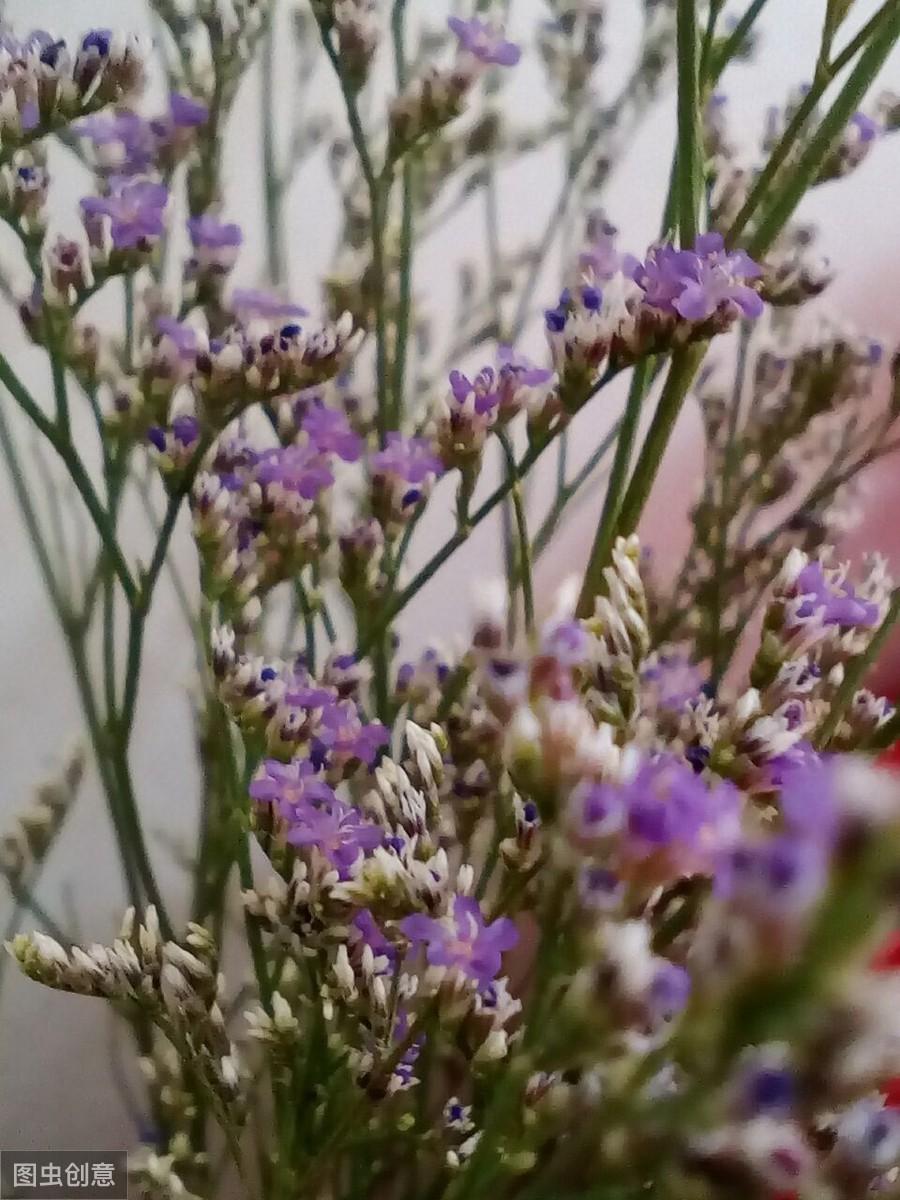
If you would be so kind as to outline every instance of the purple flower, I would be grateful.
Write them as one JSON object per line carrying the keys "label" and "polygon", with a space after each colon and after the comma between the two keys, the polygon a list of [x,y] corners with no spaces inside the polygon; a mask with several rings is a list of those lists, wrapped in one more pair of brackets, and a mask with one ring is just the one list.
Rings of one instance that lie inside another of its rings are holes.
{"label": "purple flower", "polygon": [[575,788],[570,799],[570,812],[576,835],[588,841],[606,839],[619,834],[625,826],[625,796],[622,789],[612,784],[586,780]]}
{"label": "purple flower", "polygon": [[398,956],[397,947],[390,941],[386,937],[370,911],[366,908],[356,913],[351,923],[351,936],[356,935],[353,945],[353,949],[361,953],[364,947],[369,947],[375,959],[384,958],[391,967],[396,963]]}
{"label": "purple flower", "polygon": [[765,306],[758,294],[747,282],[759,278],[762,269],[743,251],[730,252],[725,249],[723,237],[716,232],[699,236],[692,250],[678,250],[666,243],[652,248],[645,263],[636,268],[633,277],[645,293],[646,302],[652,307],[675,314],[693,322],[705,321],[721,310],[735,309],[748,319],[760,316]]}
{"label": "purple flower", "polygon": [[687,970],[665,959],[656,959],[657,965],[647,995],[647,1004],[652,1018],[659,1022],[668,1022],[684,1009],[689,999],[691,988],[691,980]]}
{"label": "purple flower", "polygon": [[123,184],[117,191],[106,197],[85,197],[80,203],[87,220],[108,217],[110,221],[112,242],[115,249],[145,248],[147,242],[162,235],[164,228],[163,214],[168,200],[168,190],[164,185],[143,180]]}
{"label": "purple flower", "polygon": [[257,803],[273,805],[280,816],[286,821],[294,821],[311,809],[330,806],[337,803],[337,798],[333,790],[317,773],[310,760],[297,758],[287,764],[273,759],[265,760],[249,788],[249,794]]}
{"label": "purple flower", "polygon": [[237,248],[242,244],[242,234],[239,226],[233,223],[222,223],[213,215],[206,213],[198,217],[189,219],[187,225],[192,244],[195,249],[202,248],[216,249]]}
{"label": "purple flower", "polygon": [[90,139],[103,165],[108,168],[113,167],[123,175],[138,174],[148,169],[153,163],[156,150],[156,141],[150,124],[138,114],[130,110],[123,109],[109,115],[99,114],[85,118],[74,126],[74,131],[80,136]]}
{"label": "purple flower", "polygon": [[545,625],[541,633],[541,654],[555,660],[564,667],[573,667],[583,664],[587,659],[591,642],[582,623],[574,618],[563,618]]}
{"label": "purple flower", "polygon": [[520,384],[527,387],[538,387],[550,381],[555,373],[551,369],[538,367],[525,356],[515,351],[512,346],[503,344],[498,347],[498,359],[501,369],[505,369],[516,376]]}
{"label": "purple flower", "polygon": [[583,904],[587,908],[602,912],[611,912],[618,909],[624,897],[625,890],[619,876],[605,867],[595,864],[587,864],[580,872],[578,884],[579,895]]}
{"label": "purple flower", "polygon": [[753,841],[746,841],[731,849],[723,858],[715,876],[715,893],[742,908],[763,916],[792,916],[807,911],[820,897],[828,878],[828,854],[818,838],[787,833]]}
{"label": "purple flower", "polygon": [[259,289],[236,289],[231,294],[231,308],[241,321],[246,321],[255,317],[278,320],[287,317],[304,317],[308,315],[308,310],[283,299],[275,293]]}
{"label": "purple flower", "polygon": [[818,616],[824,624],[837,625],[844,628],[861,627],[870,629],[879,623],[880,613],[877,605],[858,597],[853,587],[845,580],[833,582],[828,579],[820,563],[811,561],[800,573],[794,586],[794,591],[803,601],[796,613],[797,618],[806,619]]}
{"label": "purple flower", "polygon": [[172,124],[179,128],[196,128],[202,126],[208,120],[209,112],[207,105],[193,97],[177,92],[172,92],[169,98],[169,114]]}
{"label": "purple flower", "polygon": [[318,806],[306,805],[295,808],[287,835],[287,841],[296,846],[315,846],[345,878],[360,857],[370,853],[383,842],[384,834],[380,828],[364,819],[359,810],[336,799],[329,804]]}
{"label": "purple flower", "polygon": [[198,346],[197,331],[189,325],[168,316],[159,316],[155,323],[157,332],[161,335],[170,339],[175,345],[181,358],[190,359],[195,356]]}
{"label": "purple flower", "polygon": [[875,119],[860,111],[850,118],[849,124],[855,132],[860,142],[867,144],[875,141],[883,132],[883,127]]}
{"label": "purple flower", "polygon": [[652,662],[647,664],[641,672],[642,688],[658,709],[669,712],[679,712],[687,703],[698,698],[705,680],[705,675],[689,658],[684,652],[676,651],[671,653],[659,653]]}
{"label": "purple flower", "polygon": [[625,791],[629,855],[644,859],[665,851],[684,868],[711,871],[724,846],[734,844],[739,830],[740,798],[736,789],[724,782],[712,788],[686,763],[672,755],[662,755],[642,766]]}
{"label": "purple flower", "polygon": [[333,453],[346,462],[358,461],[362,452],[362,440],[350,427],[346,417],[342,412],[327,408],[323,403],[312,403],[302,420],[301,428],[308,436],[311,444],[319,454]]}
{"label": "purple flower", "polygon": [[191,446],[199,440],[200,427],[196,416],[185,414],[176,417],[172,420],[171,429],[174,438],[184,447]]}
{"label": "purple flower", "polygon": [[489,24],[476,17],[467,20],[459,17],[449,17],[448,26],[458,39],[461,49],[485,64],[494,64],[509,67],[516,65],[521,58],[521,50],[516,44],[509,41]]}
{"label": "purple flower", "polygon": [[479,904],[474,898],[456,895],[454,899],[452,916],[437,919],[414,913],[400,922],[400,929],[413,945],[426,947],[426,959],[429,965],[456,969],[476,982],[479,989],[485,989],[500,972],[503,953],[517,944],[518,936],[514,923],[509,918],[500,918],[487,926]]}
{"label": "purple flower", "polygon": [[257,468],[257,479],[264,485],[278,484],[285,492],[293,492],[307,500],[313,500],[334,482],[334,477],[326,463],[312,447],[290,446],[285,448],[271,449],[261,454]]}
{"label": "purple flower", "polygon": [[433,452],[430,442],[423,438],[407,436],[394,432],[388,434],[385,448],[371,455],[369,461],[373,473],[392,476],[411,484],[423,484],[431,477],[439,477],[443,471],[443,463]]}
{"label": "purple flower", "polygon": [[324,706],[316,733],[316,741],[332,755],[348,758],[357,758],[371,766],[380,751],[389,741],[389,730],[379,722],[364,724],[360,720],[356,705],[351,701],[340,701]]}

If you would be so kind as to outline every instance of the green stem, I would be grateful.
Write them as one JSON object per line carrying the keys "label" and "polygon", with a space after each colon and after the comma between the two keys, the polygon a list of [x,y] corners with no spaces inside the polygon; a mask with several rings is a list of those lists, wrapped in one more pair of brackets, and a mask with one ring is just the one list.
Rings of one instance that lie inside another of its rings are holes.
{"label": "green stem", "polygon": [[666,383],[621,506],[616,530],[617,536],[627,536],[636,528],[659,469],[661,461],[682,405],[707,347],[706,342],[676,350],[673,355]]}
{"label": "green stem", "polygon": [[603,571],[609,559],[622,500],[622,492],[629,468],[641,410],[652,372],[652,360],[648,357],[640,361],[635,367],[622,421],[619,426],[615,455],[600,520],[585,574],[578,605],[579,614],[587,617],[593,610],[594,599],[599,593],[603,580]]}
{"label": "green stem", "polygon": [[[534,595],[533,591],[531,550],[523,495],[514,452],[510,439],[505,431],[500,430],[497,435],[505,456],[507,471],[507,478],[511,479],[512,485],[510,491],[518,540],[518,577],[522,585],[526,632],[530,636],[534,630]],[[513,602],[513,587],[517,574],[513,572],[510,588],[510,601]]]}
{"label": "green stem", "polygon": [[135,585],[111,527],[108,514],[103,508],[83,463],[68,438],[43,412],[14,371],[5,356],[0,353],[0,380],[26,415],[50,443],[64,463],[73,482],[86,506],[112,564],[127,596],[132,600],[136,594]]}
{"label": "green stem", "polygon": [[768,1],[769,0],[753,0],[717,53],[711,55],[709,61],[710,68],[709,75],[709,82],[714,85],[719,79],[728,64],[740,50]]}
{"label": "green stem", "polygon": [[698,128],[699,106],[697,25],[696,0],[677,0],[678,126],[678,173],[677,178],[679,227],[682,246],[692,246],[698,233],[699,190],[698,183]]}
{"label": "green stem", "polygon": [[894,588],[887,612],[883,621],[864,652],[851,661],[846,668],[844,677],[830,704],[829,711],[816,736],[816,743],[819,749],[825,749],[837,731],[842,718],[852,702],[869,669],[876,660],[887,639],[900,617],[900,588]]}
{"label": "green stem", "polygon": [[862,49],[878,29],[882,20],[897,6],[897,0],[887,0],[886,4],[870,19],[837,57],[826,65],[818,64],[812,85],[795,112],[784,133],[772,153],[727,233],[727,241],[731,246],[736,243],[760,206],[770,196],[775,178],[788,158],[805,126],[831,81]]}
{"label": "green stem", "polygon": [[283,281],[285,264],[281,205],[282,199],[282,187],[276,159],[274,90],[275,86],[275,38],[276,0],[271,0],[266,29],[263,40],[260,78],[261,96],[260,101],[262,150],[264,174],[263,182],[266,223],[266,251],[268,276],[271,283],[277,285]]}
{"label": "green stem", "polygon": [[768,251],[815,179],[823,163],[839,141],[843,132],[900,36],[900,0],[892,0],[888,11],[881,9],[881,19],[868,44],[861,54],[858,62],[840,93],[786,179],[765,210],[748,245],[750,255],[760,257]]}
{"label": "green stem", "polygon": [[[404,408],[405,382],[412,294],[412,276],[414,241],[414,162],[408,153],[404,159],[402,171],[402,208],[399,255],[399,279],[400,283],[393,369],[393,394],[392,423],[396,429],[400,427]],[[398,94],[405,88],[408,75],[404,41],[404,28],[407,0],[394,0],[391,23],[395,63],[395,71]]]}

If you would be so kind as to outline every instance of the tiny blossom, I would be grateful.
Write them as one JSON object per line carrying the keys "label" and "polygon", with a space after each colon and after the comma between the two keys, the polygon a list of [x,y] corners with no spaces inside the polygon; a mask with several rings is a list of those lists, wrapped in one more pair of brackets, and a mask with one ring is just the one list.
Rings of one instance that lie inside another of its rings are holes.
{"label": "tiny blossom", "polygon": [[485,65],[494,64],[509,67],[517,64],[521,56],[521,50],[516,44],[509,41],[489,24],[476,17],[465,19],[458,17],[449,17],[448,26],[458,39],[461,49]]}
{"label": "tiny blossom", "polygon": [[878,605],[859,598],[851,584],[845,580],[829,579],[819,562],[810,562],[801,572],[796,580],[795,591],[803,600],[796,612],[796,618],[805,619],[815,616],[825,624],[847,627],[873,627],[878,624],[880,616]]}
{"label": "tiny blossom", "polygon": [[286,492],[294,492],[305,499],[313,500],[334,482],[334,477],[328,465],[312,447],[293,446],[265,451],[260,456],[255,477],[264,485],[277,485]]}
{"label": "tiny blossom", "polygon": [[333,453],[346,462],[355,462],[359,460],[363,447],[362,439],[351,428],[344,413],[328,408],[322,403],[310,405],[302,420],[301,429],[308,436],[310,443],[318,453]]}
{"label": "tiny blossom", "polygon": [[222,273],[231,269],[235,263],[243,238],[240,227],[233,223],[223,223],[214,215],[208,213],[188,220],[187,225],[193,249],[192,269]]}
{"label": "tiny blossom", "polygon": [[299,815],[314,808],[331,806],[337,803],[335,792],[321,777],[308,760],[296,759],[287,764],[269,759],[262,764],[256,778],[250,783],[250,795],[257,803],[273,805],[284,820],[296,820]]}
{"label": "tiny blossom", "polygon": [[373,483],[373,506],[379,519],[385,522],[407,519],[420,501],[427,496],[434,481],[444,473],[444,464],[434,452],[430,441],[419,437],[407,437],[398,433],[389,433],[384,448],[370,455],[369,460]]}
{"label": "tiny blossom", "polygon": [[682,651],[661,651],[646,662],[641,672],[642,693],[646,703],[666,712],[678,712],[688,703],[698,698],[705,681],[704,672]]}
{"label": "tiny blossom", "polygon": [[474,981],[480,989],[486,988],[500,971],[502,954],[517,944],[518,936],[513,922],[507,918],[500,918],[486,925],[480,905],[474,898],[457,895],[453,899],[452,916],[436,919],[416,913],[400,921],[400,929],[415,946],[425,945],[427,962],[433,966],[455,968]]}
{"label": "tiny blossom", "polygon": [[363,818],[359,810],[336,799],[327,805],[294,807],[286,838],[294,846],[315,846],[344,877],[357,861],[383,843],[384,833],[380,828]]}
{"label": "tiny blossom", "polygon": [[672,312],[689,321],[700,322],[707,320],[721,310],[734,310],[748,318],[758,317],[763,312],[763,301],[749,283],[760,277],[762,269],[743,251],[726,252],[723,237],[715,232],[697,237],[693,250],[678,250],[670,245],[662,244],[652,249],[645,263],[637,267],[633,277],[643,290],[649,305],[665,312]]}
{"label": "tiny blossom", "polygon": [[231,292],[230,306],[240,319],[247,320],[257,317],[276,320],[293,317],[304,317],[309,315],[308,310],[282,298],[275,293],[259,289],[236,289]]}
{"label": "tiny blossom", "polygon": [[143,180],[126,183],[107,197],[85,197],[80,203],[87,221],[93,222],[104,217],[109,218],[112,242],[115,249],[145,248],[147,244],[164,233],[164,212],[168,199],[168,190],[164,185]]}

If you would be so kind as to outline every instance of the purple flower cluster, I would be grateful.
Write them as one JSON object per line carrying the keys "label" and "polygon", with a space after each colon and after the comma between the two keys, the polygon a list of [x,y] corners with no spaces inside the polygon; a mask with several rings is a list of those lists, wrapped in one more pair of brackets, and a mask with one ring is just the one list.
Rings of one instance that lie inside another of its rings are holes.
{"label": "purple flower cluster", "polygon": [[448,20],[449,27],[456,36],[462,51],[484,65],[516,66],[520,59],[522,50],[514,43],[509,41],[489,24],[477,17],[466,19],[451,16]]}
{"label": "purple flower cluster", "polygon": [[81,200],[82,215],[89,242],[93,248],[106,253],[106,226],[108,221],[110,239],[115,250],[138,250],[144,252],[151,250],[165,230],[164,215],[169,196],[168,189],[162,184],[144,180],[122,182],[105,197],[87,197]]}
{"label": "purple flower cluster", "polygon": [[623,878],[633,878],[647,882],[668,880],[687,874],[714,874],[722,856],[740,837],[740,793],[726,781],[711,786],[685,761],[671,754],[658,756],[643,763],[630,781],[622,785],[585,781],[573,791],[569,805],[574,836],[580,845],[603,858]]}
{"label": "purple flower cluster", "polygon": [[194,488],[192,502],[196,537],[203,548],[212,586],[238,603],[250,589],[261,594],[302,567],[314,549],[318,531],[319,507],[334,482],[333,458],[358,453],[359,446],[342,413],[318,411],[309,417],[310,423],[303,440],[293,445],[259,449],[242,440],[236,455],[234,445],[222,444],[210,470],[200,473]]}
{"label": "purple flower cluster", "polygon": [[189,275],[224,275],[232,269],[243,241],[242,231],[238,225],[221,221],[210,212],[188,220],[187,225],[193,251],[188,267]]}
{"label": "purple flower cluster", "polygon": [[316,848],[338,872],[342,879],[348,878],[355,864],[382,843],[385,834],[382,829],[363,818],[359,810],[341,801],[309,760],[296,759],[286,764],[276,760],[266,760],[250,786],[250,795],[259,804],[272,806],[285,827],[285,837],[294,846]]}
{"label": "purple flower cluster", "polygon": [[758,294],[750,284],[761,276],[761,268],[743,251],[726,251],[721,233],[699,235],[692,250],[679,250],[667,243],[652,247],[644,263],[635,268],[633,277],[644,292],[645,302],[649,307],[693,323],[702,324],[715,316],[755,318],[761,315],[764,305]]}
{"label": "purple flower cluster", "polygon": [[388,434],[384,448],[370,455],[368,460],[372,478],[372,499],[373,511],[384,527],[404,523],[411,518],[418,504],[427,497],[435,481],[443,474],[444,465],[434,452],[430,442],[422,437],[410,437],[394,432]]}
{"label": "purple flower cluster", "polygon": [[450,393],[437,420],[436,441],[444,466],[464,468],[480,456],[489,431],[496,425],[504,425],[526,408],[530,408],[552,378],[554,372],[535,366],[506,346],[500,348],[498,368],[486,366],[472,378],[459,371],[452,371],[449,377]]}
{"label": "purple flower cluster", "polygon": [[85,118],[74,126],[74,132],[91,142],[99,169],[112,176],[119,177],[143,175],[158,170],[171,168],[187,151],[193,143],[198,129],[208,121],[208,107],[203,103],[182,93],[171,93],[167,113],[148,120],[131,109],[122,109]]}
{"label": "purple flower cluster", "polygon": [[480,990],[487,988],[500,972],[503,953],[513,948],[519,939],[514,923],[506,917],[487,924],[478,901],[473,898],[457,895],[453,899],[452,915],[441,918],[431,918],[421,914],[413,914],[400,921],[400,929],[415,947],[424,946],[427,963],[431,966],[455,969],[475,982]]}
{"label": "purple flower cluster", "polygon": [[877,605],[858,596],[854,588],[847,580],[826,572],[820,562],[809,562],[795,580],[794,591],[801,601],[794,614],[796,619],[803,622],[815,619],[826,625],[832,625],[844,628],[873,628],[879,623],[880,613]]}

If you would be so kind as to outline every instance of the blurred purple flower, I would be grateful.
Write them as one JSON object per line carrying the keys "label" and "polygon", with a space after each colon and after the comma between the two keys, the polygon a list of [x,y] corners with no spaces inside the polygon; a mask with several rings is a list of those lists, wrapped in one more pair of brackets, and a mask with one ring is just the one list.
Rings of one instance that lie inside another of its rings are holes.
{"label": "blurred purple flower", "polygon": [[453,16],[448,19],[448,26],[458,39],[461,49],[485,64],[491,64],[509,67],[516,65],[521,58],[521,49],[514,43],[509,41],[489,24],[476,17],[465,19]]}
{"label": "blurred purple flower", "polygon": [[88,219],[109,218],[113,245],[116,249],[143,248],[147,242],[160,236],[164,231],[164,212],[168,199],[168,190],[164,185],[143,180],[123,184],[118,190],[106,197],[86,197],[81,200],[81,208]]}
{"label": "blurred purple flower", "polygon": [[480,990],[487,987],[500,971],[503,953],[517,944],[518,936],[514,923],[508,918],[501,918],[487,925],[477,899],[458,895],[454,897],[452,916],[437,919],[414,913],[398,923],[401,930],[415,946],[425,945],[428,965],[454,968],[475,981]]}
{"label": "blurred purple flower", "polygon": [[361,438],[351,429],[346,417],[342,412],[328,408],[320,402],[310,405],[302,421],[301,428],[308,436],[311,444],[317,452],[335,454],[346,462],[358,461],[362,453],[363,444]]}
{"label": "blurred purple flower", "polygon": [[804,620],[818,615],[824,623],[848,628],[853,627],[872,628],[878,624],[880,616],[878,606],[857,596],[854,588],[846,580],[835,583],[829,581],[820,563],[811,561],[800,573],[794,586],[795,593],[804,600],[795,615]]}
{"label": "blurred purple flower", "polygon": [[443,473],[443,465],[439,457],[435,455],[428,440],[417,437],[407,437],[399,433],[394,432],[388,434],[385,448],[371,455],[369,461],[373,473],[394,477],[411,484],[421,484],[427,481],[431,476],[438,477]]}
{"label": "blurred purple flower", "polygon": [[384,834],[379,827],[364,819],[359,810],[335,799],[331,804],[316,807],[311,805],[295,808],[287,835],[288,842],[296,846],[315,846],[344,877],[360,857],[370,853],[383,842]]}
{"label": "blurred purple flower", "polygon": [[273,448],[260,455],[256,473],[258,481],[264,485],[277,484],[286,491],[296,493],[304,499],[313,500],[334,482],[334,477],[327,464],[313,448],[308,446],[291,446],[282,448]]}

